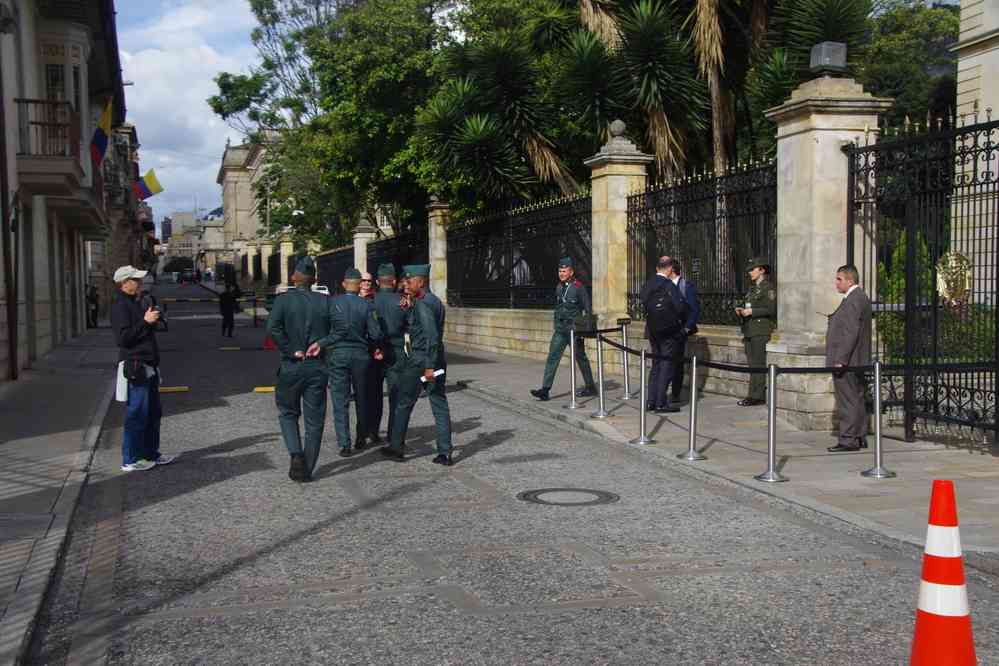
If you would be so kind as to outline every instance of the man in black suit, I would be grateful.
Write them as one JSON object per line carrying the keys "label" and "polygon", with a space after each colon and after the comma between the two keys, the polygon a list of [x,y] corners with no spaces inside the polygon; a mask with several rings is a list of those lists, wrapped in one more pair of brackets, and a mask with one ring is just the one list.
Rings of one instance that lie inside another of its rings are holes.
{"label": "man in black suit", "polygon": [[[676,362],[671,383],[673,402],[678,403],[681,398],[685,367],[685,348],[688,337],[696,333],[700,314],[700,309],[696,286],[693,282],[688,280],[681,275],[681,267],[678,260],[674,259],[669,277],[678,290],[687,307],[687,313],[679,339],[676,354]],[[692,392],[697,387],[692,387]]]}
{"label": "man in black suit", "polygon": [[[835,285],[838,292],[845,295],[844,300],[829,318],[826,341],[826,365],[832,367],[867,366],[871,362],[872,310],[869,298],[859,285],[859,273],[853,265],[844,265],[837,270]],[[831,452],[847,452],[866,448],[867,418],[864,396],[864,380],[862,372],[842,371],[833,375],[834,387],[839,418],[839,434],[837,446],[827,448]]]}
{"label": "man in black suit", "polygon": [[644,285],[640,293],[640,299],[645,308],[646,316],[646,335],[653,353],[660,357],[654,360],[649,380],[650,392],[647,401],[647,409],[657,412],[678,412],[679,408],[671,405],[667,388],[674,375],[677,351],[681,346],[682,331],[686,317],[686,309],[679,291],[669,276],[673,268],[673,260],[663,255],[658,261],[655,275]]}

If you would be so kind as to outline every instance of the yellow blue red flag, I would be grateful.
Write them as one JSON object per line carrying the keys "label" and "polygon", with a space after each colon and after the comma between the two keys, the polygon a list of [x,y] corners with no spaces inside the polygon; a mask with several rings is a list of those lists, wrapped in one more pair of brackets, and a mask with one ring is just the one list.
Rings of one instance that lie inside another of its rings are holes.
{"label": "yellow blue red flag", "polygon": [[109,98],[93,136],[91,144],[91,156],[94,163],[99,166],[102,162],[110,139],[112,119],[112,102],[113,98]]}
{"label": "yellow blue red flag", "polygon": [[133,189],[138,199],[143,200],[163,191],[163,188],[156,177],[154,170],[150,169],[140,180],[134,183]]}

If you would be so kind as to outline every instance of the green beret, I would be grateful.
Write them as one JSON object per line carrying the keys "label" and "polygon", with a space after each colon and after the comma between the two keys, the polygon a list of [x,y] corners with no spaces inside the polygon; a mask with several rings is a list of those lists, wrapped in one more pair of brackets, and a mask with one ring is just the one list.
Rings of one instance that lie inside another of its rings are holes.
{"label": "green beret", "polygon": [[298,261],[295,267],[295,272],[312,277],[316,277],[316,266],[313,259],[309,256],[305,256]]}
{"label": "green beret", "polygon": [[413,265],[407,265],[403,267],[403,272],[405,276],[416,276],[429,277],[430,273],[430,264],[415,264]]}
{"label": "green beret", "polygon": [[377,277],[396,277],[396,271],[394,265],[390,263],[386,263],[379,266],[377,272]]}
{"label": "green beret", "polygon": [[360,271],[356,268],[352,267],[352,268],[347,269],[344,275],[344,280],[360,280],[362,276]]}
{"label": "green beret", "polygon": [[559,259],[558,266],[560,268],[566,267],[570,268],[574,268],[574,263],[571,257],[566,256]]}

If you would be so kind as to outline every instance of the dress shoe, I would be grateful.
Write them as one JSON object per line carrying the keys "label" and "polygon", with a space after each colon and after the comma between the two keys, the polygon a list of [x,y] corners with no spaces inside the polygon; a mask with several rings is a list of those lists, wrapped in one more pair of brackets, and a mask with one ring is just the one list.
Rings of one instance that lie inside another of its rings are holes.
{"label": "dress shoe", "polygon": [[353,452],[350,446],[345,447],[341,447],[339,451],[340,457],[350,457]]}
{"label": "dress shoe", "polygon": [[646,411],[649,412],[654,412],[656,408],[655,404],[651,402],[647,402],[646,405]]}
{"label": "dress shoe", "polygon": [[382,455],[390,459],[401,461],[404,460],[405,455],[402,450],[398,450],[390,446],[384,446],[379,449]]}
{"label": "dress shoe", "polygon": [[863,437],[858,439],[858,444],[860,449],[867,449],[868,447],[868,443],[866,437]]}
{"label": "dress shoe", "polygon": [[842,444],[837,444],[836,446],[828,447],[827,450],[829,452],[856,452],[860,450],[859,447],[854,447],[846,446]]}
{"label": "dress shoe", "polygon": [[546,401],[550,400],[549,389],[545,388],[540,388],[538,389],[533,389],[530,391],[531,395],[541,401]]}
{"label": "dress shoe", "polygon": [[597,395],[598,391],[596,386],[591,385],[577,390],[576,393],[576,397],[588,397]]}
{"label": "dress shoe", "polygon": [[654,411],[656,413],[677,413],[681,411],[679,407],[669,405],[658,406]]}
{"label": "dress shoe", "polygon": [[355,441],[354,450],[359,452],[365,449],[367,445],[366,438],[362,436],[358,436]]}
{"label": "dress shoe", "polygon": [[740,406],[751,406],[762,405],[766,404],[765,400],[754,399],[750,398],[746,398],[741,400],[736,403]]}
{"label": "dress shoe", "polygon": [[368,443],[372,446],[380,446],[386,443],[380,436],[380,435],[376,433],[369,436]]}
{"label": "dress shoe", "polygon": [[438,455],[431,461],[435,464],[439,464],[445,466],[453,466],[452,453],[442,454],[444,453]]}
{"label": "dress shoe", "polygon": [[289,477],[292,481],[301,482],[305,481],[308,475],[305,468],[304,456],[301,454],[292,454],[290,460]]}

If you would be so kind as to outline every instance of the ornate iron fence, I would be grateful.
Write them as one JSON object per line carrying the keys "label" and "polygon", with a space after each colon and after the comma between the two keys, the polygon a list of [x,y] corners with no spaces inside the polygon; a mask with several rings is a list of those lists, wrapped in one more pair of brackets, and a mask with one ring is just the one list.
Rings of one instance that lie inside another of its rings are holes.
{"label": "ornate iron fence", "polygon": [[354,249],[352,245],[339,249],[319,254],[316,258],[317,268],[317,283],[326,286],[331,294],[342,292],[342,282],[346,270],[354,265]]}
{"label": "ornate iron fence", "polygon": [[281,269],[280,254],[276,252],[268,256],[267,279],[269,286],[275,286],[281,283]]}
{"label": "ornate iron fence", "polygon": [[654,186],[628,197],[628,312],[635,319],[644,319],[644,309],[638,298],[642,285],[654,273],[658,257],[666,255],[679,260],[683,274],[694,281],[698,289],[702,324],[739,324],[733,309],[741,302],[749,286],[745,265],[753,256],[768,256],[773,272],[777,272],[776,231],[777,215],[776,162],[762,165],[735,169],[721,176],[706,175],[687,178],[665,186]]}
{"label": "ornate iron fence", "polygon": [[999,263],[999,121],[935,129],[925,134],[899,133],[868,145],[848,145],[849,179],[848,262],[858,266],[862,284],[872,299],[875,322],[874,354],[887,364],[904,365],[904,371],[883,374],[887,407],[902,410],[907,437],[913,438],[918,420],[999,431],[995,391],[999,309],[996,295]]}
{"label": "ornate iron fence", "polygon": [[577,277],[589,286],[591,278],[591,200],[588,194],[523,205],[487,214],[481,217],[451,224],[447,233],[448,305],[460,307],[518,308],[546,309],[554,307],[554,286],[557,281],[557,261],[565,255],[574,258]]}
{"label": "ornate iron fence", "polygon": [[367,263],[369,271],[374,274],[380,265],[391,262],[399,273],[403,265],[429,263],[428,230],[427,223],[416,226],[407,231],[385,239],[369,243],[367,247]]}
{"label": "ornate iron fence", "polygon": [[253,275],[255,280],[261,279],[262,273],[262,256],[258,253],[254,254],[252,263],[253,267]]}

